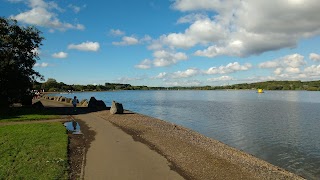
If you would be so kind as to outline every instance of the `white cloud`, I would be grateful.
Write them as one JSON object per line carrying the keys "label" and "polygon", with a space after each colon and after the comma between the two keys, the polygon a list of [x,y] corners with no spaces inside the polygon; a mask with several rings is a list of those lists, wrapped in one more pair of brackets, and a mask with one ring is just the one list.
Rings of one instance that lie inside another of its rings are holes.
{"label": "white cloud", "polygon": [[275,68],[274,73],[275,75],[279,76],[284,75],[281,73],[298,74],[300,73],[300,68],[305,65],[306,65],[306,63],[303,56],[299,54],[291,54],[293,55],[288,55],[277,59],[261,63],[259,65],[260,68]]}
{"label": "white cloud", "polygon": [[[80,24],[69,24],[71,23],[62,22],[58,19],[57,14],[53,12],[54,10],[63,11],[56,3],[52,2],[50,2],[46,3],[45,1],[41,0],[29,0],[30,1],[27,1],[28,5],[31,9],[29,10],[16,15],[12,15],[11,18],[15,19],[21,22],[28,24],[40,26],[49,28],[56,29],[63,31],[65,30],[72,29],[82,30],[85,28],[84,25]],[[19,2],[21,1],[16,1]]]}
{"label": "white cloud", "polygon": [[152,60],[146,59],[141,62],[137,65],[134,67],[142,69],[148,69],[152,67],[163,67],[170,66],[176,64],[181,61],[187,60],[188,58],[188,57],[185,53],[179,52],[175,52],[163,50],[158,50],[157,52],[156,50],[153,54],[154,59]]}
{"label": "white cloud", "polygon": [[320,61],[320,55],[315,53],[310,53],[309,58],[311,60],[316,61]]}
{"label": "white cloud", "polygon": [[316,76],[319,77],[320,75],[320,65],[316,66],[317,65],[312,65],[310,66],[305,68],[304,71],[305,74],[310,77]]}
{"label": "white cloud", "polygon": [[122,39],[122,41],[118,42],[112,42],[113,45],[120,46],[124,46],[135,45],[139,43],[139,40],[137,38],[130,36],[132,37],[126,36],[125,35]]}
{"label": "white cloud", "polygon": [[204,14],[201,14],[193,13],[182,17],[178,19],[177,23],[179,24],[186,23],[192,23],[198,20],[199,20],[207,18],[208,17]]}
{"label": "white cloud", "polygon": [[282,74],[283,70],[283,68],[276,68],[274,71],[275,76],[276,75],[278,75]]}
{"label": "white cloud", "polygon": [[43,68],[50,66],[48,65],[50,64],[44,62],[42,63],[35,63],[34,67],[38,67]]}
{"label": "white cloud", "polygon": [[[155,79],[177,79],[188,78],[193,77],[199,75],[206,75],[221,74],[225,74],[234,73],[240,71],[244,71],[249,70],[252,66],[251,64],[247,63],[243,65],[241,65],[237,62],[233,62],[235,63],[230,63],[225,66],[216,67],[212,67],[207,70],[202,70],[195,68],[190,68],[184,71],[178,71],[171,73],[163,72],[152,78]],[[228,78],[231,76],[224,76],[220,77],[220,81],[222,81],[223,77],[226,80],[235,80]],[[214,81],[214,79],[214,78],[211,78],[210,81]],[[219,80],[217,79],[215,79],[215,80]]]}
{"label": "white cloud", "polygon": [[179,71],[175,72],[170,76],[173,78],[187,78],[192,77],[196,75],[200,74],[200,70],[195,68],[189,68],[191,69],[187,69],[186,71]]}
{"label": "white cloud", "polygon": [[197,86],[201,85],[201,82],[197,80],[183,80],[181,81],[167,81],[164,83],[168,86],[180,86],[184,87],[189,86]]}
{"label": "white cloud", "polygon": [[134,78],[130,77],[120,77],[122,78],[118,78],[117,81],[117,82],[122,83],[129,83],[135,81],[141,80],[144,78],[138,77],[132,77]]}
{"label": "white cloud", "polygon": [[234,63],[230,63],[225,66],[213,67],[212,67],[207,70],[203,72],[206,74],[226,74],[233,73],[239,71],[246,71],[253,67],[252,66],[250,63],[247,63],[243,65],[241,65],[237,62],[232,62]]}
{"label": "white cloud", "polygon": [[154,51],[153,56],[156,58],[153,61],[153,65],[156,67],[160,67],[169,66],[178,63],[180,61],[187,60],[188,58],[186,54],[181,52],[176,53],[170,52],[164,50]]}
{"label": "white cloud", "polygon": [[259,65],[260,68],[276,68],[281,66],[281,62],[277,60],[272,60],[274,61],[269,61],[261,63]]}
{"label": "white cloud", "polygon": [[[168,46],[172,48],[190,48],[200,44],[208,46],[195,52],[195,55],[201,56],[212,57],[223,55],[243,57],[275,50],[295,47],[301,39],[312,37],[320,34],[320,21],[318,20],[320,15],[320,3],[316,0],[310,0],[300,3],[296,0],[262,1],[249,0],[235,1],[207,0],[175,0],[172,6],[175,9],[184,12],[192,12],[190,14],[179,19],[177,23],[193,23],[182,33],[170,33],[167,35],[162,35],[159,39],[162,46]],[[208,14],[213,12],[215,17],[204,17],[204,13]],[[194,12],[202,12],[202,14],[193,13]],[[202,25],[207,28],[207,30],[202,28]],[[203,36],[208,36],[204,40]],[[200,33],[203,31],[208,33]]]}
{"label": "white cloud", "polygon": [[125,32],[118,29],[111,29],[109,32],[110,35],[117,36],[121,36],[125,34]]}
{"label": "white cloud", "polygon": [[286,72],[292,74],[296,74],[300,73],[300,69],[295,67],[287,67],[285,70]]}
{"label": "white cloud", "polygon": [[229,76],[222,76],[220,77],[214,78],[210,78],[207,80],[211,82],[222,81],[228,81],[235,80],[233,77]]}
{"label": "white cloud", "polygon": [[151,68],[152,64],[152,61],[148,59],[143,60],[140,64],[139,64],[135,66],[136,68],[143,69],[147,69]]}
{"label": "white cloud", "polygon": [[162,72],[157,75],[158,76],[153,77],[153,79],[162,79],[166,78],[168,74],[166,72]]}
{"label": "white cloud", "polygon": [[63,52],[60,52],[52,54],[52,57],[61,59],[66,58],[68,57],[68,53]]}
{"label": "white cloud", "polygon": [[[211,18],[195,15],[197,17],[193,17],[197,20],[196,21],[192,23],[188,29],[186,29],[184,33],[171,33],[167,35],[162,35],[159,39],[160,43],[164,45],[166,45],[172,48],[190,48],[198,44],[206,44],[210,42],[218,41],[223,39],[226,38],[225,28],[210,19]],[[182,21],[190,21],[188,20],[179,20]]]}
{"label": "white cloud", "polygon": [[74,12],[75,13],[77,14],[78,13],[84,8],[87,6],[85,5],[82,6],[82,7],[71,4],[69,4],[68,7],[72,9]]}
{"label": "white cloud", "polygon": [[80,44],[72,44],[68,45],[68,49],[74,49],[82,51],[98,51],[100,47],[100,44],[97,42],[92,42],[86,41],[88,42],[84,42]]}

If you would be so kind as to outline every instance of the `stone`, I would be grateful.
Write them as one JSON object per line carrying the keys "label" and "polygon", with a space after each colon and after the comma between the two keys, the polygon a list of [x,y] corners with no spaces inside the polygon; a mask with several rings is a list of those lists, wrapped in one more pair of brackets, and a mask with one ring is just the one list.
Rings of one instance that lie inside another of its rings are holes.
{"label": "stone", "polygon": [[62,102],[66,102],[66,97],[61,97],[59,101]]}
{"label": "stone", "polygon": [[123,105],[120,103],[113,101],[112,100],[112,105],[110,109],[110,113],[113,114],[123,114],[124,109],[123,111]]}
{"label": "stone", "polygon": [[66,103],[71,103],[72,99],[70,98],[66,98]]}
{"label": "stone", "polygon": [[33,104],[32,103],[32,108],[40,109],[44,109],[44,108],[43,104],[39,101],[37,102]]}
{"label": "stone", "polygon": [[61,96],[57,98],[57,101],[61,101],[59,100],[63,97]]}
{"label": "stone", "polygon": [[105,103],[101,100],[97,100],[93,97],[91,97],[89,101],[88,106],[89,108],[98,109],[106,109],[106,107]]}
{"label": "stone", "polygon": [[86,107],[88,107],[88,103],[89,104],[87,100],[85,101],[81,104],[81,106]]}
{"label": "stone", "polygon": [[82,99],[84,100],[81,100],[79,104],[81,105],[86,101],[88,100],[86,99]]}

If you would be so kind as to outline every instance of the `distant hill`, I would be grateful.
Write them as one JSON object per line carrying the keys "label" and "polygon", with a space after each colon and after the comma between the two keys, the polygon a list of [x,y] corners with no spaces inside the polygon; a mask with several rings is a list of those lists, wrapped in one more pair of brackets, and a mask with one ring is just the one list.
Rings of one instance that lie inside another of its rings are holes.
{"label": "distant hill", "polygon": [[238,84],[226,86],[223,86],[220,88],[225,89],[256,89],[260,88],[266,90],[302,90],[315,91],[319,91],[320,89],[320,81],[309,81],[305,82],[299,81],[267,81],[265,82],[259,82],[253,83],[247,84],[249,83]]}
{"label": "distant hill", "polygon": [[316,91],[320,91],[320,81],[308,81],[304,82],[300,81],[271,81],[250,83],[246,83],[238,84],[223,86],[202,86],[182,87],[178,86],[174,87],[159,87],[137,86],[133,86],[129,84],[113,83],[106,83],[103,85],[68,85],[62,82],[58,83],[55,79],[49,78],[47,82],[41,83],[35,82],[32,88],[38,90],[42,89],[48,92],[53,92],[76,91],[103,91],[126,90],[215,90],[232,89],[237,90],[244,89],[248,90],[253,89],[276,90],[301,90]]}

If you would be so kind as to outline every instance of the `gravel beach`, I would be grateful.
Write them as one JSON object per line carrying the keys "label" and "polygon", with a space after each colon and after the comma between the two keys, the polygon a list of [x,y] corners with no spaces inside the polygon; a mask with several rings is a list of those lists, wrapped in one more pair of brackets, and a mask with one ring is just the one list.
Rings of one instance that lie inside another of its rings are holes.
{"label": "gravel beach", "polygon": [[303,178],[251,155],[226,145],[216,140],[204,136],[191,130],[162,120],[135,113],[129,111],[125,111],[124,114],[119,114],[111,115],[109,110],[97,112],[94,114],[110,122],[132,136],[136,140],[148,145],[152,149],[156,151],[168,159],[171,164],[171,168],[187,179],[303,179]]}

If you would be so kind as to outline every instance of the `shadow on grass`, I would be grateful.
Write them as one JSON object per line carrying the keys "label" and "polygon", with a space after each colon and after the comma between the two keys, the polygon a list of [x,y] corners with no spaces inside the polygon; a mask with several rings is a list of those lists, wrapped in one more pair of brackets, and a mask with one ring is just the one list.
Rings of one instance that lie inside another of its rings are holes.
{"label": "shadow on grass", "polygon": [[88,113],[101,111],[110,109],[110,107],[109,107],[102,109],[96,109],[85,107],[77,107],[75,112],[74,107],[47,107],[43,108],[23,107],[9,107],[11,108],[0,109],[0,122],[4,120],[4,121],[8,121],[21,118],[28,115],[28,119],[44,119],[57,116],[64,115],[73,115],[86,114]]}

